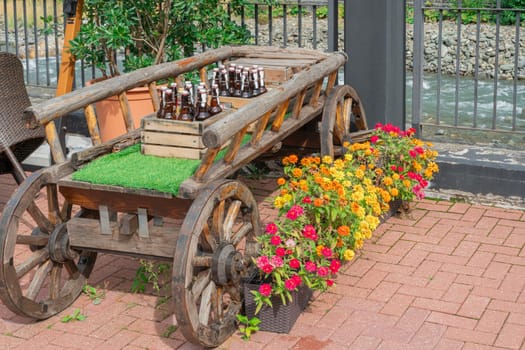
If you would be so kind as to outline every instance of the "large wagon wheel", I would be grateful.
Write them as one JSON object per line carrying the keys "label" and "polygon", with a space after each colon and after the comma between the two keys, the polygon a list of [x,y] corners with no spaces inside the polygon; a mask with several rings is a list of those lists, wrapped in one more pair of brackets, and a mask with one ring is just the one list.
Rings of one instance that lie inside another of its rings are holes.
{"label": "large wagon wheel", "polygon": [[330,91],[323,110],[321,126],[321,152],[322,156],[328,155],[334,157],[337,153],[333,145],[343,145],[344,141],[352,142],[351,132],[359,131],[368,129],[364,107],[355,89],[348,85],[341,85],[335,87]]}
{"label": "large wagon wheel", "polygon": [[[5,206],[0,223],[0,298],[10,310],[20,315],[40,319],[45,319],[63,310],[73,302],[81,292],[83,286],[95,263],[96,253],[78,252],[70,248],[66,224],[72,213],[72,206],[66,203],[61,206],[56,184],[50,171],[44,170],[33,173],[23,182]],[[39,206],[47,206],[43,213]]]}
{"label": "large wagon wheel", "polygon": [[190,207],[180,231],[173,264],[173,294],[175,302],[175,313],[179,327],[189,341],[208,347],[219,346],[236,330],[236,314],[241,310],[242,302],[241,277],[248,277],[252,268],[252,258],[257,252],[257,244],[255,240],[260,231],[258,210],[256,201],[248,188],[240,182],[231,180],[222,180],[210,184],[203,189]]}

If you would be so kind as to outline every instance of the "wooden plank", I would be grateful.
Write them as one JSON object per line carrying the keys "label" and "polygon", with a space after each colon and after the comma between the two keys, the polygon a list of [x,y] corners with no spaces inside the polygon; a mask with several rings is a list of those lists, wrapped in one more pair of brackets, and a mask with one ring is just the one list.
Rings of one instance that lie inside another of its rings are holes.
{"label": "wooden plank", "polygon": [[276,116],[272,124],[271,130],[277,133],[280,129],[287,111],[290,100],[286,100],[285,102],[280,105],[276,113]]}
{"label": "wooden plank", "polygon": [[162,119],[154,117],[146,117],[142,119],[142,126],[143,130],[148,131],[159,131],[161,130],[165,132],[197,135],[201,135],[203,130],[203,124],[200,122],[188,122],[173,120]]}
{"label": "wooden plank", "polygon": [[318,81],[316,82],[314,87],[313,90],[312,95],[309,101],[309,103],[310,105],[315,107],[319,102],[319,98],[322,88],[322,86],[324,81],[324,77]]}
{"label": "wooden plank", "polygon": [[260,140],[265,130],[273,111],[270,110],[258,121],[254,132],[251,141],[252,146],[256,146]]}
{"label": "wooden plank", "polygon": [[107,205],[101,205],[99,206],[100,226],[100,231],[102,235],[110,235],[112,234],[111,229],[111,223],[109,210]]}
{"label": "wooden plank", "polygon": [[137,209],[138,215],[138,223],[139,225],[138,230],[138,234],[140,238],[145,239],[149,238],[148,216],[147,209],[143,208],[139,208]]}
{"label": "wooden plank", "polygon": [[[125,236],[121,235],[119,240],[113,240],[111,235],[101,235],[100,228],[97,220],[82,218],[73,218],[67,222],[67,228],[71,246],[75,248],[86,248],[110,252],[117,252],[140,255],[146,255],[154,257],[173,259],[176,243],[178,236],[178,230],[172,226],[168,227],[150,227],[150,237],[146,239],[141,238],[137,235]],[[118,225],[116,222],[111,225],[112,230],[118,231]]]}
{"label": "wooden plank", "polygon": [[153,108],[156,113],[160,107],[160,102],[159,95],[158,95],[156,82],[152,82],[148,84],[148,86],[149,92],[152,100]]}
{"label": "wooden plank", "polygon": [[135,128],[133,118],[126,93],[124,92],[120,94],[119,93],[118,98],[119,102],[122,113],[124,120],[125,125],[128,132],[134,130]]}
{"label": "wooden plank", "polygon": [[202,137],[199,135],[193,135],[170,133],[164,132],[146,131],[141,132],[141,140],[143,144],[157,145],[170,146],[175,146],[189,148],[204,149],[205,147],[202,141]]}
{"label": "wooden plank", "polygon": [[243,138],[247,131],[249,127],[249,125],[248,125],[238,133],[235,135],[233,140],[230,145],[226,154],[223,159],[225,163],[229,163],[233,160],[237,153],[241,145]]}
{"label": "wooden plank", "polygon": [[[114,186],[101,186],[71,187],[64,184],[59,187],[61,193],[70,203],[94,210],[98,210],[99,205],[106,205],[116,212],[131,213],[136,213],[138,207],[147,208],[149,215],[174,218],[183,220],[191,204],[191,201],[172,197],[171,194],[168,195],[161,192],[157,192],[150,191],[149,196],[146,191],[132,193],[130,189]],[[158,196],[153,196],[156,192]]]}
{"label": "wooden plank", "polygon": [[202,159],[205,153],[205,149],[203,150],[195,148],[189,148],[159,145],[141,144],[141,152],[146,155],[155,155],[155,156],[172,158],[176,157],[178,158],[195,159]]}
{"label": "wooden plank", "polygon": [[138,218],[136,214],[123,213],[125,214],[120,218],[119,223],[119,229],[118,231],[120,235],[126,235],[128,236],[133,234],[137,232],[138,226]]}
{"label": "wooden plank", "polygon": [[207,149],[207,150],[198,168],[195,172],[193,178],[194,178],[198,181],[200,181],[204,176],[207,172],[209,168],[213,163],[218,152],[220,151],[221,147],[219,146],[220,147]]}
{"label": "wooden plank", "polygon": [[62,146],[60,142],[60,139],[58,135],[55,123],[47,123],[45,126],[45,133],[47,142],[48,142],[53,160],[56,163],[62,163],[66,161],[66,158],[63,152]]}
{"label": "wooden plank", "polygon": [[282,58],[275,57],[277,58],[244,58],[240,58],[230,61],[239,65],[250,66],[255,65],[262,66],[266,69],[267,66],[271,67],[275,66],[286,67],[306,67],[316,63],[320,60],[319,59],[313,58],[304,57],[300,58],[298,57],[290,58],[286,57]]}

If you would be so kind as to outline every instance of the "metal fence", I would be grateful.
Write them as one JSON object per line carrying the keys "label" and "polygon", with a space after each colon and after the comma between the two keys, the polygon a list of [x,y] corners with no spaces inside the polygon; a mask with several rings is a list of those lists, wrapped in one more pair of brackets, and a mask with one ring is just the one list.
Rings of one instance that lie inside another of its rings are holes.
{"label": "metal fence", "polygon": [[[524,144],[525,122],[525,37],[524,33],[525,9],[505,9],[512,0],[439,0],[435,1],[409,0],[407,4],[407,100],[408,122],[418,128],[422,127],[426,138],[442,135],[468,137],[474,132],[495,132],[506,135],[498,139],[505,143]],[[296,46],[324,50],[344,49],[344,36],[353,34],[344,32],[344,1],[326,0],[285,0],[272,7],[253,0],[246,6],[242,15],[235,20],[249,28],[253,36],[253,45]],[[55,88],[61,51],[63,27],[62,2],[57,0],[3,0],[0,9],[0,50],[17,53],[26,67],[26,84]],[[83,85],[85,80],[95,77],[95,69],[84,67],[80,61],[77,67],[77,85]],[[470,132],[466,136],[461,131]]]}
{"label": "metal fence", "polygon": [[525,78],[525,41],[523,24],[525,9],[515,9],[505,8],[510,2],[500,1],[477,1],[478,6],[472,6],[474,1],[452,1],[448,3],[415,0],[413,10],[413,51],[407,53],[407,63],[413,70],[412,80],[407,87],[412,89],[412,124],[416,127],[422,126],[423,130],[428,129],[427,137],[444,134],[452,136],[483,138],[487,141],[501,142],[518,146],[524,144],[525,124],[525,90],[523,82]]}

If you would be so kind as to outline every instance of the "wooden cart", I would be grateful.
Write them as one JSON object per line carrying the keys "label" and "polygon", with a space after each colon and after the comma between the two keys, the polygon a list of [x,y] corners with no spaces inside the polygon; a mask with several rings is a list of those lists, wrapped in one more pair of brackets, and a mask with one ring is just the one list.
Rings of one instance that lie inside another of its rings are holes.
{"label": "wooden cart", "polygon": [[[65,309],[78,297],[95,263],[97,252],[123,254],[173,262],[172,294],[175,302],[175,313],[179,327],[189,341],[209,347],[218,346],[236,330],[236,316],[242,305],[241,279],[253,266],[251,257],[257,254],[256,236],[261,232],[257,203],[249,189],[242,182],[229,178],[240,168],[278,145],[313,146],[324,155],[333,155],[339,151],[343,141],[352,141],[366,133],[367,127],[363,107],[357,94],[350,86],[336,86],[338,71],[346,61],[346,55],[339,53],[328,54],[304,49],[282,49],[247,46],[243,47],[224,47],[174,62],[138,70],[39,104],[28,109],[24,116],[29,127],[44,124],[55,165],[35,172],[18,188],[5,207],[0,223],[0,296],[7,307],[15,313],[38,319],[45,319]],[[126,90],[139,86],[148,85],[157,108],[155,81],[179,77],[185,73],[196,70],[206,79],[208,67],[232,60],[263,65],[281,76],[268,92],[231,111],[203,130],[202,141],[206,148],[199,166],[193,175],[182,183],[177,195],[151,190],[92,184],[71,180],[71,175],[95,158],[138,142],[140,130],[134,130],[125,95]],[[53,120],[80,108],[84,109],[94,146],[67,159],[62,152]],[[93,103],[118,94],[128,130],[128,134],[101,145]],[[223,147],[227,151],[221,159],[216,159],[217,154]],[[350,124],[357,126],[358,132],[350,133]]]}

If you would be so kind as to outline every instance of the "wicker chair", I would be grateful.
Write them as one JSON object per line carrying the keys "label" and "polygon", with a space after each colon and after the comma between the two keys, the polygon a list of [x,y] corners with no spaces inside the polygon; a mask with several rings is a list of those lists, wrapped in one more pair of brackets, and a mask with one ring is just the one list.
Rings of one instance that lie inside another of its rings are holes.
{"label": "wicker chair", "polygon": [[0,163],[0,174],[11,173],[19,185],[26,178],[21,162],[37,149],[42,143],[45,137],[44,129],[40,127],[34,130],[26,128],[22,116],[25,109],[31,105],[26,89],[24,81],[23,68],[19,59],[13,54],[4,52],[0,52]]}

